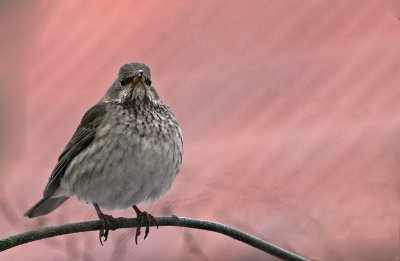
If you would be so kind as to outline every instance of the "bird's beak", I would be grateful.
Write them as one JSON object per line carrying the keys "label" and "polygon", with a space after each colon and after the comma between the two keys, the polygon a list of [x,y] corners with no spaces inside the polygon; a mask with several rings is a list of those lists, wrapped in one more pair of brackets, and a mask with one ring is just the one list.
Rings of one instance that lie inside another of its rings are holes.
{"label": "bird's beak", "polygon": [[133,79],[133,83],[135,84],[139,82],[145,83],[146,81],[145,77],[143,75],[143,71],[141,70],[140,69],[136,75],[135,75]]}

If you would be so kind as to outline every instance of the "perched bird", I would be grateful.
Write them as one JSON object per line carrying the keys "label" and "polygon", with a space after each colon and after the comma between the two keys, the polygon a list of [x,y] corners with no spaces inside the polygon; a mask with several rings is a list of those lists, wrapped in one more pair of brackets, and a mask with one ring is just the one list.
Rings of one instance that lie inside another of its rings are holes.
{"label": "perched bird", "polygon": [[[100,243],[107,240],[109,230],[114,228],[116,220],[112,216],[103,214],[101,208],[112,210],[133,207],[142,225],[146,225],[145,238],[147,237],[150,221],[157,223],[152,215],[138,209],[136,205],[140,203],[157,200],[169,190],[181,166],[183,150],[182,132],[176,119],[170,108],[162,101],[151,83],[151,73],[149,67],[141,63],[131,63],[121,66],[117,78],[100,101],[86,112],[73,136],[62,152],[45,188],[43,198],[24,214],[30,218],[48,214],[72,196],[76,196],[78,199],[94,206],[98,215],[99,219],[103,221],[103,226],[99,233]],[[137,245],[137,238],[140,234],[140,224],[138,224],[135,240]]]}

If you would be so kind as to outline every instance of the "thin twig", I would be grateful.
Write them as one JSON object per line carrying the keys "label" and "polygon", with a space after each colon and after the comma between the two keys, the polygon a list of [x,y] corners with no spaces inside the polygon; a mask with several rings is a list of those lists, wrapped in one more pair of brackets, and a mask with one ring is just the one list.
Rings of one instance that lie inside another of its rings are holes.
{"label": "thin twig", "polygon": [[[175,226],[192,228],[217,232],[238,240],[284,260],[305,261],[309,259],[307,259],[290,252],[258,238],[226,225],[210,221],[199,220],[174,216],[158,217],[155,218],[159,226]],[[82,222],[59,225],[60,226],[51,226],[34,230],[11,236],[6,238],[0,239],[0,252],[19,245],[42,239],[65,234],[99,230],[102,226],[102,221],[88,221],[86,222]],[[118,228],[137,228],[137,218],[117,218]],[[152,223],[151,226],[155,226],[157,224]]]}

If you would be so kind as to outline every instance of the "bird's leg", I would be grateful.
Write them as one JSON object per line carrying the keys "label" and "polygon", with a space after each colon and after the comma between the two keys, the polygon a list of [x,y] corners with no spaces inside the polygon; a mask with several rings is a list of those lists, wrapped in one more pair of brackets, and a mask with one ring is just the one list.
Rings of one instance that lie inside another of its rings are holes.
{"label": "bird's leg", "polygon": [[107,215],[101,212],[101,211],[97,203],[94,203],[93,206],[95,207],[97,214],[99,218],[103,223],[103,225],[99,232],[99,238],[101,245],[103,245],[102,238],[103,236],[104,238],[104,242],[107,241],[109,230],[115,230],[117,227],[117,222],[114,217],[110,216],[112,215]]}
{"label": "bird's leg", "polygon": [[137,215],[137,218],[138,222],[136,231],[135,240],[136,246],[137,244],[137,239],[141,232],[140,231],[142,225],[146,225],[146,227],[144,239],[146,239],[149,232],[150,221],[156,224],[158,230],[158,223],[154,217],[150,214],[149,213],[140,211],[138,207],[135,204],[133,207]]}

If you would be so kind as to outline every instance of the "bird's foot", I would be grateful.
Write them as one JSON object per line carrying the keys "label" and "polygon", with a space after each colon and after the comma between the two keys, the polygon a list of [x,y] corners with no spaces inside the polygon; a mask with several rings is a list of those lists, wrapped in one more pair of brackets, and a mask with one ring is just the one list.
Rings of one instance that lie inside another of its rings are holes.
{"label": "bird's foot", "polygon": [[144,239],[146,239],[148,235],[149,231],[150,224],[151,222],[155,224],[156,224],[158,230],[158,223],[154,217],[150,214],[149,213],[140,211],[136,206],[135,204],[133,207],[137,215],[137,218],[138,222],[136,231],[135,240],[136,246],[138,237],[141,233],[141,226],[144,225],[146,226]]}
{"label": "bird's foot", "polygon": [[98,218],[102,221],[103,221],[103,225],[99,232],[99,241],[103,246],[102,237],[104,237],[104,242],[107,241],[108,236],[110,229],[114,231],[117,227],[117,222],[114,217],[113,217],[110,215],[104,215]]}
{"label": "bird's foot", "polygon": [[112,230],[114,230],[118,228],[118,227],[116,219],[110,215],[103,214],[97,204],[94,204],[95,207],[99,218],[103,223],[103,224],[99,232],[99,240],[102,246],[103,244],[102,238],[104,237],[104,242],[107,241],[108,236],[110,228]]}

